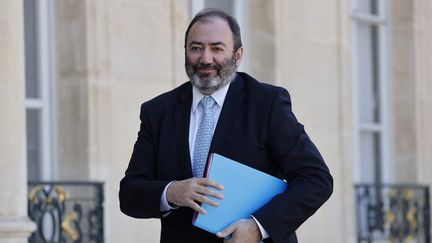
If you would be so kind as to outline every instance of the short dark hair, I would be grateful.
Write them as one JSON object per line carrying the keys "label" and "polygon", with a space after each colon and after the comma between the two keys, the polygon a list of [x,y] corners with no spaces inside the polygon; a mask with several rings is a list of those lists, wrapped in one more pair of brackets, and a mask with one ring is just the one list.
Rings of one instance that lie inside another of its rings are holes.
{"label": "short dark hair", "polygon": [[232,32],[233,36],[234,48],[234,52],[236,52],[242,45],[241,37],[240,28],[235,18],[234,18],[225,12],[219,9],[213,8],[205,8],[196,14],[190,23],[186,31],[185,36],[185,48],[187,44],[187,40],[189,32],[192,26],[197,22],[210,17],[217,17],[221,18],[227,22]]}

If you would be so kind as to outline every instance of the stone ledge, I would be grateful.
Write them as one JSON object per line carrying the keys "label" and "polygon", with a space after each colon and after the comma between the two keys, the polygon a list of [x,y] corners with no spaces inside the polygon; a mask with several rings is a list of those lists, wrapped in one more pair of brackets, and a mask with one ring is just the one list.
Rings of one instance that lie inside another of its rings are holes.
{"label": "stone ledge", "polygon": [[6,217],[0,216],[0,242],[4,242],[4,240],[15,240],[9,242],[19,242],[24,239],[22,242],[26,242],[31,233],[36,230],[36,224],[27,217]]}

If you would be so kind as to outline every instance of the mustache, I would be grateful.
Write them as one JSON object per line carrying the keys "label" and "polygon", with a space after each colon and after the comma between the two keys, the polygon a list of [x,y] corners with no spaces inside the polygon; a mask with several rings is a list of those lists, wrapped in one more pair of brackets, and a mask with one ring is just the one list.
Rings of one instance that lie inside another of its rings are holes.
{"label": "mustache", "polygon": [[193,67],[195,70],[200,69],[209,68],[213,68],[218,70],[220,69],[220,65],[214,64],[204,64],[201,63],[193,65]]}

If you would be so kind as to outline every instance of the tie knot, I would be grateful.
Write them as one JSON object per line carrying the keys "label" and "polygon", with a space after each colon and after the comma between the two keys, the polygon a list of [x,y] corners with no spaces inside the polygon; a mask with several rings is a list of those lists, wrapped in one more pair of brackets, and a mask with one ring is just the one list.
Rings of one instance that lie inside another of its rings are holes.
{"label": "tie knot", "polygon": [[204,96],[201,100],[200,102],[204,108],[204,109],[208,109],[212,108],[215,103],[215,100],[210,96]]}

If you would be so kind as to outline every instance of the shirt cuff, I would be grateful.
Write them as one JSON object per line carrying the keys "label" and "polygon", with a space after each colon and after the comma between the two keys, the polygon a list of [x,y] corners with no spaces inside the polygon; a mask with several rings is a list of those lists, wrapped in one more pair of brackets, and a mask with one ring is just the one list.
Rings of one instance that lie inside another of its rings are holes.
{"label": "shirt cuff", "polygon": [[251,216],[257,224],[261,233],[262,239],[264,239],[269,238],[269,234],[267,232],[258,221],[252,214]]}
{"label": "shirt cuff", "polygon": [[164,213],[170,212],[169,211],[177,208],[177,207],[175,208],[169,205],[169,204],[166,197],[167,190],[168,188],[174,181],[172,181],[165,187],[163,192],[161,196],[160,203],[160,211]]}

